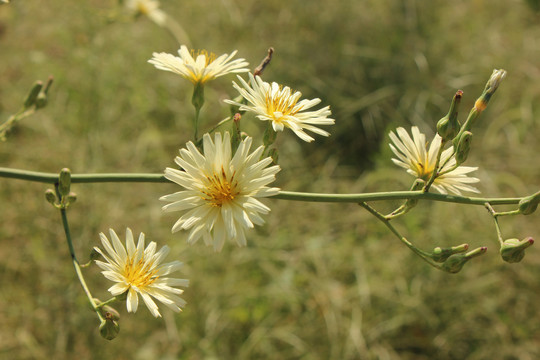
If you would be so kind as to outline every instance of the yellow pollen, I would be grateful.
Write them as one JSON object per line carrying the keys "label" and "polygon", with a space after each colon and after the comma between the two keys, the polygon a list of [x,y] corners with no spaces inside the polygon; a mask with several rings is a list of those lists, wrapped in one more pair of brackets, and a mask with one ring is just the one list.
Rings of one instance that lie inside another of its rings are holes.
{"label": "yellow pollen", "polygon": [[208,51],[203,49],[201,50],[197,50],[195,53],[195,50],[191,50],[191,54],[193,58],[194,59],[198,59],[196,58],[200,55],[203,55],[205,58],[205,67],[212,63],[212,62],[216,60],[216,55],[213,53],[208,53]]}
{"label": "yellow pollen", "polygon": [[238,185],[234,179],[235,173],[233,173],[230,179],[228,179],[225,172],[222,167],[221,173],[215,173],[211,176],[207,176],[208,183],[205,189],[203,199],[210,203],[211,206],[220,207],[225,203],[232,202],[239,193],[237,189],[237,185]]}
{"label": "yellow pollen", "polygon": [[[279,89],[276,93],[272,94],[270,89],[265,96],[265,101],[267,108],[267,113],[272,116],[276,112],[281,112],[284,116],[289,115],[294,115],[300,111],[302,107],[295,109],[297,101],[290,96],[284,96],[283,91],[281,85]],[[280,118],[275,118],[273,121],[280,122]],[[294,91],[291,92],[294,93]]]}
{"label": "yellow pollen", "polygon": [[160,277],[155,275],[159,269],[155,269],[149,272],[150,264],[145,264],[143,260],[139,260],[136,264],[133,263],[133,259],[131,257],[129,261],[124,268],[124,275],[127,283],[138,288],[144,288],[156,281]]}

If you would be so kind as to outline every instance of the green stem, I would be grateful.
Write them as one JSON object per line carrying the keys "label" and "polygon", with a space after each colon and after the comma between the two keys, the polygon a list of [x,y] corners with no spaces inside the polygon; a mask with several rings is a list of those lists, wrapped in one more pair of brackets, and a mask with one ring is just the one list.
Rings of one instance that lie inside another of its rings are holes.
{"label": "green stem", "polygon": [[439,174],[439,168],[440,160],[443,150],[444,152],[444,147],[446,143],[445,141],[442,141],[437,154],[435,166],[434,166],[432,174],[428,181],[425,185],[423,189],[424,192],[428,192],[431,186]]}
{"label": "green stem", "polygon": [[394,233],[398,239],[402,242],[412,251],[420,257],[426,262],[435,268],[440,269],[440,265],[432,260],[429,254],[416,247],[398,232],[393,226],[388,219],[366,203],[362,202],[358,204],[369,212],[386,225],[392,233]]}
{"label": "green stem", "polygon": [[101,323],[101,322],[105,321],[87,285],[81,270],[79,262],[76,257],[72,241],[68,222],[66,213],[66,209],[60,209],[62,220],[63,225],[65,232],[66,238],[71,256],[74,268],[80,283],[92,307],[96,313]]}
{"label": "green stem", "polygon": [[101,304],[95,305],[98,307],[96,308],[101,308],[112,303],[117,301],[118,300],[117,297],[113,297],[105,301],[100,303]]}
{"label": "green stem", "polygon": [[[280,191],[279,194],[272,197],[274,199],[310,202],[341,203],[356,203],[368,201],[402,200],[411,199],[427,200],[485,206],[483,205],[487,202],[493,205],[507,205],[518,204],[522,198],[489,198],[467,197],[447,194],[425,193],[422,191],[404,191],[346,194],[310,193],[302,192]],[[130,182],[137,183],[170,183],[162,174],[136,173],[104,173],[102,174],[71,174],[71,184],[78,183]],[[59,175],[54,173],[47,173],[5,168],[0,168],[0,177],[17,179],[21,180],[53,184],[59,181]]]}

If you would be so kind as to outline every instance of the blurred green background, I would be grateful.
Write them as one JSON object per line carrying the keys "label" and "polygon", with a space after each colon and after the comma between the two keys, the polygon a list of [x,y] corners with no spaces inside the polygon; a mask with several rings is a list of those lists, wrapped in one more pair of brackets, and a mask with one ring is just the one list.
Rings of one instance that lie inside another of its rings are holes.
{"label": "blurred green background", "polygon": [[[451,275],[432,269],[400,244],[386,228],[357,206],[265,200],[273,208],[266,225],[250,233],[246,249],[227,244],[220,254],[200,244],[186,246],[184,233],[169,234],[177,214],[161,214],[159,196],[178,190],[173,184],[104,184],[72,186],[79,200],[68,212],[77,254],[83,262],[99,240],[98,234],[112,227],[123,236],[126,226],[172,248],[171,256],[187,263],[180,277],[192,280],[184,296],[189,304],[179,316],[163,309],[163,319],[154,319],[144,306],[133,316],[121,304],[121,333],[113,342],[102,339],[71,264],[58,212],[44,201],[45,185],[0,178],[0,359],[523,359],[540,358],[540,255],[535,245],[520,264],[506,264],[499,258],[493,222],[482,207],[423,202],[395,225],[410,239],[425,249],[468,243],[473,247],[488,245],[488,253],[468,264],[460,274]],[[304,145],[289,132],[279,135],[281,172],[276,184],[286,190],[345,193],[407,189],[413,179],[391,163],[387,132],[394,127],[416,125],[431,136],[437,120],[446,113],[455,90],[463,89],[462,116],[467,113],[494,68],[506,68],[508,75],[475,129],[473,151],[466,165],[479,166],[480,188],[484,196],[522,196],[539,190],[540,110],[540,20],[538,1],[508,0],[431,1],[405,0],[267,1],[205,0],[188,2],[162,1],[162,8],[186,30],[193,46],[221,54],[235,49],[255,67],[273,45],[275,56],[264,74],[265,81],[276,81],[303,92],[306,98],[318,97],[331,106],[336,125],[328,129],[333,136]],[[74,173],[113,172],[162,172],[190,137],[192,84],[175,75],[157,70],[147,62],[153,51],[174,53],[180,45],[167,31],[143,17],[130,19],[114,1],[16,1],[0,7],[0,121],[17,111],[33,81],[55,76],[48,107],[21,122],[0,147],[0,166],[50,172],[69,166]],[[206,130],[229,113],[221,100],[235,96],[229,75],[208,85],[201,123]],[[538,215],[501,220],[504,237],[539,237]],[[109,284],[94,266],[84,272],[95,295],[105,300]],[[385,212],[397,204],[373,204]]]}

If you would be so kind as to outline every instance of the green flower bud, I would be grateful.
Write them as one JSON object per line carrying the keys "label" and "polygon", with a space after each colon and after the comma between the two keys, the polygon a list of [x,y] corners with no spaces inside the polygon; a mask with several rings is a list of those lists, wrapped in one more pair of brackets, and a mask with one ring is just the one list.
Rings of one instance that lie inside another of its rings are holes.
{"label": "green flower bud", "polygon": [[465,131],[458,137],[454,138],[453,143],[456,152],[455,157],[457,165],[459,165],[466,161],[470,150],[471,143],[472,137],[472,133],[469,131]]}
{"label": "green flower bud", "polygon": [[44,89],[39,94],[36,99],[36,109],[38,109],[42,108],[46,106],[48,101],[48,96],[47,98],[48,91],[53,82],[53,78],[54,77],[50,76]]}
{"label": "green flower bud", "polygon": [[69,205],[73,204],[77,199],[77,197],[76,193],[72,192],[71,192],[67,195],[66,200],[66,204]]}
{"label": "green flower bud", "polygon": [[524,258],[525,254],[524,250],[529,246],[533,245],[534,241],[533,237],[529,237],[521,241],[515,238],[505,240],[502,245],[500,249],[500,253],[503,260],[509,263],[515,263],[519,262]]}
{"label": "green flower bud", "polygon": [[47,189],[49,190],[46,190],[45,195],[47,202],[55,206],[57,204],[57,200],[55,192],[51,189]]}
{"label": "green flower bud", "polygon": [[487,247],[481,247],[464,254],[454,254],[447,258],[447,260],[442,264],[441,269],[447,272],[452,273],[458,273],[469,260],[480,255],[481,255],[487,251]]}
{"label": "green flower bud", "polygon": [[40,93],[43,86],[43,83],[40,81],[36,81],[27,96],[23,105],[25,109],[27,109],[31,107],[35,104],[37,98]]}
{"label": "green flower bud", "polygon": [[522,199],[519,203],[518,208],[521,214],[525,215],[529,215],[535,212],[539,203],[540,203],[540,191],[528,197]]}
{"label": "green flower bud", "polygon": [[63,168],[60,173],[59,178],[58,190],[61,196],[63,197],[67,196],[70,192],[71,178],[71,173],[69,169],[67,168]]}
{"label": "green flower bud", "polygon": [[458,253],[462,253],[468,250],[469,246],[468,244],[462,244],[460,245],[448,248],[444,248],[438,247],[434,248],[433,253],[432,251],[431,257],[434,261],[439,262],[444,262],[451,256]]}
{"label": "green flower bud", "polygon": [[450,109],[447,115],[438,121],[437,126],[437,130],[438,134],[442,137],[443,141],[448,141],[452,139],[456,136],[459,131],[461,126],[457,118],[459,105],[464,91],[458,90],[454,96]]}
{"label": "green flower bud", "polygon": [[104,339],[110,340],[115,339],[118,334],[120,330],[120,328],[118,324],[113,318],[113,317],[110,313],[106,313],[105,320],[101,323],[99,328],[100,334]]}

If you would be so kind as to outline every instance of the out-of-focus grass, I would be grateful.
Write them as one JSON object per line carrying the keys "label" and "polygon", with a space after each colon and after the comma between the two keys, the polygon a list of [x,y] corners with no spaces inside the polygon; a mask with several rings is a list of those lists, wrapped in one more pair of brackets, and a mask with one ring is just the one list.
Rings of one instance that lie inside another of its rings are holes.
{"label": "out-of-focus grass", "polygon": [[[164,319],[155,319],[142,307],[135,316],[122,312],[120,337],[110,343],[99,338],[96,321],[75,278],[57,212],[43,200],[44,185],[0,179],[0,358],[161,359],[179,358],[192,359],[330,359],[532,359],[540,357],[540,328],[537,322],[540,256],[534,246],[520,265],[505,264],[499,259],[492,222],[484,209],[425,202],[395,224],[412,240],[424,248],[465,243],[489,246],[489,253],[467,265],[457,276],[432,270],[397,242],[383,226],[355,205],[307,204],[267,200],[272,209],[267,225],[250,233],[247,249],[228,246],[219,255],[199,244],[188,248],[184,234],[169,234],[175,215],[162,215],[157,197],[177,190],[174,185],[125,185],[105,184],[73,186],[80,197],[69,213],[77,253],[82,260],[98,242],[98,233],[112,227],[123,234],[126,226],[172,248],[172,255],[187,263],[183,275],[193,283],[184,295],[189,304],[180,316],[164,311]],[[429,133],[446,110],[456,89],[464,89],[463,115],[474,102],[493,68],[505,68],[509,73],[476,129],[469,165],[480,165],[481,191],[490,196],[516,196],[538,191],[540,42],[539,18],[523,1],[342,1],[326,2],[232,1],[164,2],[163,8],[187,30],[195,46],[220,53],[235,49],[255,67],[271,45],[277,51],[264,79],[283,83],[331,105],[336,121],[330,138],[302,145],[292,136],[280,135],[282,172],[277,182],[283,189],[325,192],[353,192],[406,189],[410,180],[390,163],[385,134],[388,127],[416,125]],[[0,108],[2,120],[17,110],[30,84],[51,74],[55,77],[49,107],[24,121],[0,148],[0,166],[55,172],[68,165],[75,172],[160,172],[172,163],[177,151],[189,138],[191,84],[170,73],[161,72],[146,63],[153,51],[175,52],[179,45],[164,31],[142,17],[136,21],[109,21],[114,2],[15,1],[0,8]],[[228,113],[219,100],[234,96],[228,76],[209,85],[202,117],[206,129]],[[506,237],[538,236],[538,215],[501,221]],[[94,295],[106,299],[108,284],[94,267],[86,271]]]}

